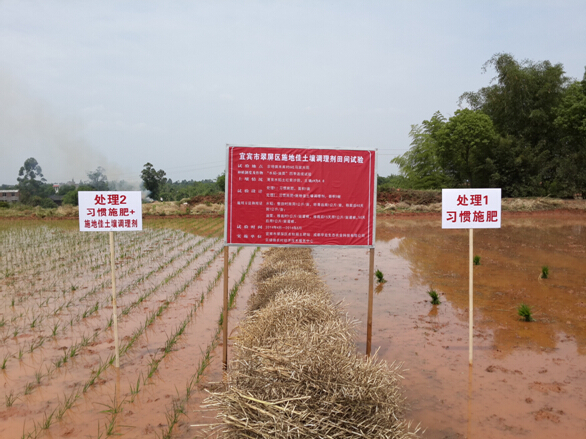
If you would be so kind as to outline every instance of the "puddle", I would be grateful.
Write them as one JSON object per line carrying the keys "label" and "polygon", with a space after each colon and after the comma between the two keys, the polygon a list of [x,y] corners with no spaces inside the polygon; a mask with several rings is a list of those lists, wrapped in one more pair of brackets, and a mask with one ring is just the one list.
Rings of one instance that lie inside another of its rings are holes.
{"label": "puddle", "polygon": [[[378,219],[374,268],[382,271],[387,282],[376,287],[374,300],[372,350],[378,350],[382,359],[404,363],[404,389],[410,409],[406,416],[426,429],[425,438],[510,438],[527,435],[533,438],[583,437],[586,433],[586,271],[586,219],[562,215],[506,219],[501,229],[474,231],[474,254],[481,256],[480,265],[474,267],[474,360],[472,369],[468,364],[468,230],[442,230],[439,219]],[[344,300],[350,315],[360,320],[357,349],[365,353],[368,285],[368,249],[324,249],[316,248],[313,253],[320,273],[332,291],[335,300]],[[522,322],[517,315],[517,308],[522,302],[532,307],[534,322]],[[439,293],[441,305],[433,306],[427,293],[431,288]],[[549,267],[549,279],[539,279],[543,264]]]}

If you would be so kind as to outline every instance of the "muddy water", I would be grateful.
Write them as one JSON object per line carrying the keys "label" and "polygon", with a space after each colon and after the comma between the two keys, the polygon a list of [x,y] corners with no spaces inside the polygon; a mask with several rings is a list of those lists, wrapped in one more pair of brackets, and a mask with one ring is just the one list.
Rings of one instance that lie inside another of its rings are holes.
{"label": "muddy water", "polygon": [[[474,234],[474,254],[481,256],[480,265],[474,267],[474,350],[473,367],[468,367],[468,231],[442,231],[439,219],[378,219],[374,267],[383,272],[387,282],[377,287],[374,300],[372,348],[386,361],[404,362],[404,386],[409,410],[406,416],[426,429],[425,438],[510,438],[523,436],[548,439],[552,437],[580,438],[586,436],[586,219],[571,215],[560,215],[556,217],[506,218],[500,230],[476,230]],[[357,348],[364,353],[366,336],[368,273],[368,249],[314,249],[317,266],[337,300],[344,300],[351,315],[360,320]],[[516,309],[521,302],[532,306],[534,322],[521,322]],[[431,305],[427,293],[431,288],[438,292],[442,303],[437,306]],[[549,279],[539,279],[542,265],[549,266]]]}

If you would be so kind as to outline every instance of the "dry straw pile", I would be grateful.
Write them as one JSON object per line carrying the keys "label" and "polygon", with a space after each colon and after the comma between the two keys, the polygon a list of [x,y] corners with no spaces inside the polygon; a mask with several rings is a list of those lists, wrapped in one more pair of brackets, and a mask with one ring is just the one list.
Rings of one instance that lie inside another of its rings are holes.
{"label": "dry straw pile", "polygon": [[418,438],[418,429],[412,429],[402,418],[403,399],[399,387],[399,366],[393,365],[357,354],[354,342],[355,323],[342,313],[339,305],[332,305],[330,293],[317,275],[309,249],[281,249],[266,251],[264,265],[257,274],[257,290],[250,300],[248,317],[241,324],[239,334],[234,344],[234,356],[224,391],[211,394],[207,401],[209,408],[217,409],[222,422],[219,427],[221,438]]}

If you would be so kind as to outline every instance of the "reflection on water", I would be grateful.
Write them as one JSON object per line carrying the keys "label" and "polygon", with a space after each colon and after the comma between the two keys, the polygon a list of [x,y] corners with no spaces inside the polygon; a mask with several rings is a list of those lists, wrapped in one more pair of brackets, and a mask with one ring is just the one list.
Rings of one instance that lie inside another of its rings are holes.
{"label": "reflection on water", "polygon": [[[503,354],[520,345],[528,345],[537,349],[554,349],[561,333],[576,339],[580,355],[586,354],[586,235],[581,224],[574,224],[552,219],[528,220],[506,221],[501,229],[475,230],[474,254],[481,256],[481,265],[474,267],[474,293],[475,323],[493,331],[495,345]],[[397,234],[402,234],[399,244],[391,252],[409,262],[412,285],[421,284],[442,293],[453,306],[467,312],[468,302],[468,230],[443,230],[437,221],[421,225],[415,222],[401,227]],[[522,303],[528,304],[533,310],[535,322],[528,324],[519,320],[516,308]],[[549,266],[549,279],[540,279],[541,266]]]}

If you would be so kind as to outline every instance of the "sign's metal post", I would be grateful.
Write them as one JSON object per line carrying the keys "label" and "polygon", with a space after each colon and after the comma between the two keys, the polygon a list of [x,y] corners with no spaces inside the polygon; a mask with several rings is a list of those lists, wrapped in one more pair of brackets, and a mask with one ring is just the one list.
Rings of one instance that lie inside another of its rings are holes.
{"label": "sign's metal post", "polygon": [[472,365],[473,361],[473,230],[475,229],[470,228],[469,231],[469,364]]}
{"label": "sign's metal post", "polygon": [[113,324],[115,347],[115,367],[119,369],[119,341],[118,334],[117,315],[116,292],[116,284],[115,280],[116,276],[115,269],[115,255],[114,238],[114,234],[111,230],[109,233],[110,247],[111,274],[112,282],[112,304],[113,308],[112,312]]}
{"label": "sign's metal post", "polygon": [[372,326],[373,320],[372,316],[373,312],[373,294],[374,272],[374,253],[375,249],[371,248],[369,252],[369,279],[368,302],[367,332],[366,349],[366,355],[370,357],[371,351]]}
{"label": "sign's metal post", "polygon": [[[371,350],[374,254],[376,222],[376,150],[286,146],[226,145],[226,164],[224,234],[225,246],[283,247],[327,247],[344,246],[370,249],[369,311],[367,353]],[[228,253],[225,253],[225,292],[223,319],[224,341],[224,368],[227,368],[228,329]]]}
{"label": "sign's metal post", "polygon": [[229,253],[229,248],[226,244],[224,247],[224,274],[223,309],[223,317],[222,321],[223,333],[223,369],[227,371],[227,361],[228,339],[228,309],[229,293],[228,283]]}

